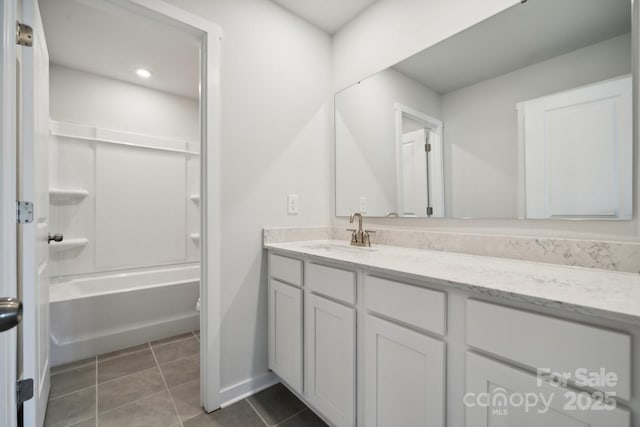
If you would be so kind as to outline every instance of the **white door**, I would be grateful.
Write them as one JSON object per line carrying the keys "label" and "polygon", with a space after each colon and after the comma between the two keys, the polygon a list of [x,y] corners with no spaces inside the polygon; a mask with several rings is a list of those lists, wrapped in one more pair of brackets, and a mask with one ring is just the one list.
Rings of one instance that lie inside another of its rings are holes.
{"label": "white door", "polygon": [[401,216],[406,217],[424,216],[427,214],[426,210],[429,205],[428,188],[427,153],[425,147],[428,132],[424,129],[415,131],[406,133],[402,137],[401,155],[402,181],[402,205],[400,209]]}
{"label": "white door", "polygon": [[631,419],[629,411],[621,408],[609,409],[600,401],[593,399],[590,394],[574,392],[566,388],[539,381],[535,375],[473,353],[467,353],[466,370],[466,393],[464,399],[466,410],[466,427],[630,427]]}
{"label": "white door", "polygon": [[22,325],[22,355],[23,377],[34,379],[34,397],[24,404],[24,426],[43,426],[50,385],[49,378],[49,323],[48,246],[47,235],[49,231],[48,215],[49,207],[48,182],[49,104],[49,59],[37,0],[23,0],[23,23],[33,28],[33,47],[22,47],[21,84],[21,140],[19,152],[19,199],[33,202],[33,222],[21,225],[18,232],[19,248],[18,252],[19,286],[24,306],[24,319]]}
{"label": "white door", "polygon": [[429,203],[432,210],[431,217],[445,217],[445,201],[444,178],[444,158],[443,135],[443,126],[442,122],[438,122],[438,126],[433,129],[427,130],[428,134],[428,141],[430,148],[428,156],[428,183]]}
{"label": "white door", "polygon": [[269,368],[298,393],[302,394],[303,388],[303,290],[271,279],[269,283],[269,318],[268,323],[269,333]]}
{"label": "white door", "polygon": [[305,304],[306,380],[306,394],[309,402],[331,421],[336,427],[355,426],[355,398],[356,376],[355,372],[356,318],[355,309],[309,294]]}
{"label": "white door", "polygon": [[[17,51],[15,25],[17,18],[16,0],[4,0],[0,5],[0,32],[2,39],[0,62],[0,297],[8,297],[17,298],[16,221],[16,145],[16,116],[17,102],[16,55]],[[0,333],[0,426],[15,427],[17,423],[16,395],[15,391],[17,376],[17,327]]]}
{"label": "white door", "polygon": [[520,134],[523,139],[526,182],[526,218],[601,218],[630,219],[632,215],[632,173],[633,161],[632,78],[626,77],[610,80],[524,102],[518,105],[521,127]]}
{"label": "white door", "polygon": [[365,323],[364,372],[364,394],[365,416],[364,425],[368,427],[445,427],[445,346],[443,342],[367,314]]}

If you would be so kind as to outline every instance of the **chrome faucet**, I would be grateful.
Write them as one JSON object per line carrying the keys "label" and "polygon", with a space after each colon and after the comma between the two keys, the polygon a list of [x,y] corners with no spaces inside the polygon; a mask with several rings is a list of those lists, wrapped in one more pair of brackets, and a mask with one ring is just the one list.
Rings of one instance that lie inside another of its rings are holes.
{"label": "chrome faucet", "polygon": [[363,230],[363,218],[361,214],[356,212],[351,215],[350,219],[350,223],[353,224],[356,217],[358,218],[358,229],[347,229],[352,232],[351,241],[351,245],[356,246],[371,246],[370,233],[375,233],[375,231]]}

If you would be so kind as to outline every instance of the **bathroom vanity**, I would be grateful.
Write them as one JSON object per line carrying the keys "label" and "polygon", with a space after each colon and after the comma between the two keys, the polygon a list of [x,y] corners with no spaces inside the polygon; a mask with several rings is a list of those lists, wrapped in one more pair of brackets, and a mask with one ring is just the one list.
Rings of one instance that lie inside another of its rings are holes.
{"label": "bathroom vanity", "polygon": [[[334,426],[385,427],[443,426],[454,427],[640,427],[640,275],[635,274],[460,254],[452,252],[498,253],[508,258],[559,258],[559,263],[572,265],[573,257],[597,260],[616,271],[638,259],[636,252],[613,258],[610,241],[589,244],[566,240],[562,245],[537,240],[521,247],[515,240],[498,241],[478,234],[472,238],[443,233],[426,244],[417,236],[413,240],[416,246],[450,250],[446,252],[380,245],[359,248],[345,241],[308,239],[292,243],[267,242],[269,302],[269,367],[310,406]],[[539,1],[524,1],[353,84],[335,93],[335,217],[359,217],[360,227],[350,235],[352,244],[370,244],[371,238],[362,228],[362,217],[410,218],[413,227],[421,217],[436,229],[470,230],[449,219],[477,219],[538,221],[532,226],[610,234],[634,217],[634,171],[639,147],[633,134],[636,67],[632,46],[636,46],[638,9],[627,1]],[[566,227],[560,220],[584,220]],[[385,242],[380,232],[372,241]]]}
{"label": "bathroom vanity", "polygon": [[265,244],[268,254],[269,320],[269,366],[289,388],[334,426],[464,426],[627,427],[640,425],[640,373],[637,366],[640,337],[640,275],[380,245],[369,248],[355,248],[347,242],[329,240]]}

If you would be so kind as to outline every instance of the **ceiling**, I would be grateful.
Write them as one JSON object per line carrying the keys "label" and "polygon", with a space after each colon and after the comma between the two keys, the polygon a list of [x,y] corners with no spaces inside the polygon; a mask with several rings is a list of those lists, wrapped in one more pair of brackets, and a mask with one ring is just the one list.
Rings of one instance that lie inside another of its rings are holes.
{"label": "ceiling", "polygon": [[273,1],[296,15],[304,19],[332,35],[377,0],[271,0]]}
{"label": "ceiling", "polygon": [[[53,1],[40,1],[40,8],[51,61],[52,63],[159,90],[196,99],[199,95],[199,43],[194,36],[167,25],[156,22],[148,18],[136,15],[101,0],[57,0]],[[134,73],[138,67],[148,68],[153,74],[149,79],[141,79]]]}
{"label": "ceiling", "polygon": [[600,42],[631,31],[631,3],[627,0],[534,0],[511,8],[409,58],[393,68],[439,93],[443,94],[464,87]]}

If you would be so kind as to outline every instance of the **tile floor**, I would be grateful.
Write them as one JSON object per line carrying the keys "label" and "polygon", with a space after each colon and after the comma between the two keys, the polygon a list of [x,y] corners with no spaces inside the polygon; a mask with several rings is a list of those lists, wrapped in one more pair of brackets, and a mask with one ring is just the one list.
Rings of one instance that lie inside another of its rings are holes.
{"label": "tile floor", "polygon": [[199,332],[194,332],[137,346],[51,369],[51,389],[45,423],[45,427],[206,427],[261,427],[268,426],[291,427],[319,427],[327,425],[283,386],[279,384],[223,409],[210,414],[204,413],[199,404]]}

